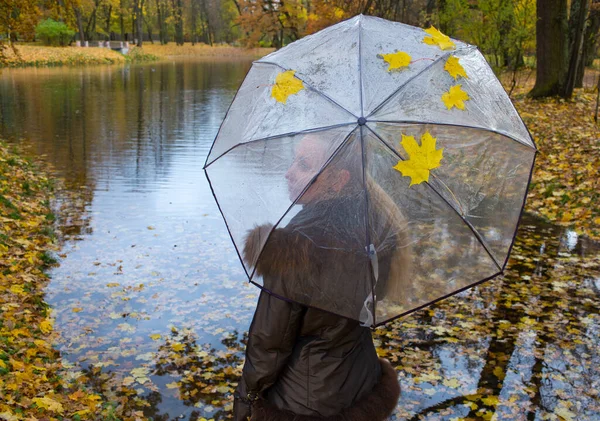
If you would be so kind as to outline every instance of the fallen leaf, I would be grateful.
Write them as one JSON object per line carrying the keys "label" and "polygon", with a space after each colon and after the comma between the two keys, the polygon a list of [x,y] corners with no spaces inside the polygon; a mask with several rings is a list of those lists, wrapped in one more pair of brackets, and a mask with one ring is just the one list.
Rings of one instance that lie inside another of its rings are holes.
{"label": "fallen leaf", "polygon": [[35,398],[32,400],[38,407],[52,412],[59,413],[59,414],[63,413],[64,409],[61,403],[49,397],[43,397],[41,398]]}

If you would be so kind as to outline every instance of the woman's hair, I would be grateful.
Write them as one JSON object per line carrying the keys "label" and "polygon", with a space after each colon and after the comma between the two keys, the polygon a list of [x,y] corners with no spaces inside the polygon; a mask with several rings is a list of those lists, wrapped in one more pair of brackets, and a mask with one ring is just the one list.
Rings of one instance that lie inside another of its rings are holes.
{"label": "woman's hair", "polygon": [[[368,227],[370,242],[374,246],[378,261],[377,272],[373,274],[376,279],[375,291],[377,301],[385,300],[396,305],[407,304],[414,295],[413,289],[411,285],[412,263],[412,250],[410,246],[411,241],[408,229],[408,221],[394,200],[375,179],[371,172],[376,171],[376,163],[366,162],[375,155],[369,152],[368,158],[364,157],[363,148],[367,147],[366,139],[361,140],[358,134],[346,147],[341,156],[332,160],[329,165],[333,171],[347,170],[350,175],[349,181],[339,194],[346,195],[364,194],[366,188],[367,195],[364,199],[368,204]],[[391,170],[390,176],[397,175]],[[361,196],[355,199],[362,200]]]}

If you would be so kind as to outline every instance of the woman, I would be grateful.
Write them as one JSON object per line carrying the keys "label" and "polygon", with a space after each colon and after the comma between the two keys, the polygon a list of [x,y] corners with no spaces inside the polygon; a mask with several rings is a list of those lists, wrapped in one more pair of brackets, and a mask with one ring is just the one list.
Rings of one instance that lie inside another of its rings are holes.
{"label": "woman", "polygon": [[[292,420],[299,421],[333,420],[370,421],[386,420],[394,410],[400,391],[395,370],[387,361],[377,357],[369,329],[354,319],[368,320],[373,307],[369,302],[372,290],[358,287],[355,278],[370,277],[369,256],[365,250],[367,206],[383,208],[376,212],[369,212],[369,225],[378,247],[376,279],[387,279],[403,259],[394,259],[396,239],[390,234],[394,225],[404,223],[393,204],[370,178],[363,175],[360,138],[351,139],[311,184],[322,163],[326,148],[323,141],[314,135],[307,135],[298,145],[294,161],[286,175],[291,200],[302,205],[302,209],[282,228],[273,229],[268,225],[257,227],[248,234],[243,257],[262,279],[266,290],[262,290],[250,329],[243,374],[235,395],[233,420],[278,421]],[[365,178],[372,196],[371,205],[366,204],[363,184]],[[376,283],[377,294],[385,294],[386,284]],[[284,296],[296,302],[278,298]],[[333,314],[348,314],[349,318]]]}

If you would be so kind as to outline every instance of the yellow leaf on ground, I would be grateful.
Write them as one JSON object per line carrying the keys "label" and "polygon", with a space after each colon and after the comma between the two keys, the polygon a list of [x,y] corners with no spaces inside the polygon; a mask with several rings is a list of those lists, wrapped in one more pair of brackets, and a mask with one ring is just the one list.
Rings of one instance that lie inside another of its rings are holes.
{"label": "yellow leaf on ground", "polygon": [[174,351],[179,352],[184,350],[185,349],[185,345],[180,343],[175,343],[171,346]]}
{"label": "yellow leaf on ground", "polygon": [[386,54],[381,55],[384,61],[389,64],[387,71],[389,72],[400,69],[409,65],[411,61],[411,56],[405,52],[399,51],[398,52]]}
{"label": "yellow leaf on ground", "polygon": [[291,70],[279,73],[276,77],[275,83],[273,87],[271,92],[271,96],[277,101],[285,104],[289,96],[297,93],[301,90],[304,89],[303,82],[294,76],[295,72],[296,71]]}
{"label": "yellow leaf on ground", "polygon": [[432,26],[424,31],[430,35],[430,37],[425,37],[423,40],[426,44],[439,46],[440,49],[445,50],[451,49],[455,48],[455,44],[452,42],[448,36],[442,33],[433,26]]}
{"label": "yellow leaf on ground", "polygon": [[73,309],[72,307],[72,312],[77,313],[81,312],[82,310],[83,312],[83,308],[79,307],[74,307]]}
{"label": "yellow leaf on ground", "polygon": [[457,379],[453,378],[454,379],[447,379],[443,381],[443,384],[448,387],[456,389],[456,388],[460,387],[460,383]]}
{"label": "yellow leaf on ground", "polygon": [[469,401],[471,402],[467,402],[464,404],[468,406],[473,410],[474,410],[478,409],[478,405],[476,403]]}
{"label": "yellow leaf on ground", "polygon": [[173,382],[166,384],[166,387],[169,389],[177,389],[179,387],[178,383],[174,381],[175,382]]}
{"label": "yellow leaf on ground", "polygon": [[21,417],[13,414],[10,412],[6,411],[0,413],[0,419],[7,421],[18,421],[22,419]]}
{"label": "yellow leaf on ground", "polygon": [[161,335],[159,334],[152,334],[150,335],[149,335],[152,340],[157,340],[161,339]]}
{"label": "yellow leaf on ground", "polygon": [[567,421],[574,421],[578,418],[576,418],[576,414],[570,411],[566,408],[564,406],[560,406],[560,407],[554,410],[554,414],[558,415],[562,420]]}
{"label": "yellow leaf on ground", "polygon": [[465,78],[469,78],[468,77],[463,67],[459,62],[458,58],[454,56],[449,56],[449,57],[445,64],[444,68],[455,80],[460,76]]}
{"label": "yellow leaf on ground", "polygon": [[38,407],[52,412],[59,413],[59,414],[63,413],[64,409],[61,403],[49,397],[43,397],[41,398],[34,398],[33,401]]}
{"label": "yellow leaf on ground", "polygon": [[464,101],[468,100],[470,99],[467,93],[462,90],[461,87],[463,85],[455,85],[450,88],[450,90],[442,95],[442,100],[446,106],[449,110],[455,107],[461,110],[465,109]]}
{"label": "yellow leaf on ground", "polygon": [[505,374],[501,367],[497,366],[496,366],[493,371],[493,374],[501,380],[503,380],[505,376]]}
{"label": "yellow leaf on ground", "polygon": [[499,402],[499,400],[498,396],[492,395],[489,396],[480,400],[486,405],[489,406],[497,406]]}
{"label": "yellow leaf on ground", "polygon": [[43,333],[47,334],[53,331],[53,324],[52,320],[48,319],[46,319],[40,323],[40,329]]}
{"label": "yellow leaf on ground", "polygon": [[393,168],[400,172],[404,176],[410,177],[411,181],[410,186],[428,181],[429,177],[429,170],[439,167],[441,159],[443,158],[443,148],[436,151],[436,138],[433,138],[429,132],[425,132],[421,137],[421,146],[419,146],[413,136],[402,135],[402,145],[410,159],[403,161],[399,161]]}
{"label": "yellow leaf on ground", "polygon": [[21,295],[25,295],[26,294],[24,290],[22,285],[13,285],[10,287],[10,291],[15,294]]}

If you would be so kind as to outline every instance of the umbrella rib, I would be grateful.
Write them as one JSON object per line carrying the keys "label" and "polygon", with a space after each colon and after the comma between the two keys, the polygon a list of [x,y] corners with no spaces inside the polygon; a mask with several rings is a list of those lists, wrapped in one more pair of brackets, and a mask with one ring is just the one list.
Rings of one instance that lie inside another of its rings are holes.
{"label": "umbrella rib", "polygon": [[[326,94],[315,88],[304,80],[296,75],[294,77],[302,81],[304,85],[314,92],[320,95],[349,114],[358,119],[358,116],[348,110]],[[261,61],[258,63],[272,65],[280,68],[285,71],[293,70],[292,69],[288,69],[276,63],[268,61]]]}
{"label": "umbrella rib", "polygon": [[376,282],[373,264],[371,258],[371,244],[369,220],[369,195],[366,182],[366,154],[365,139],[364,139],[362,126],[360,126],[361,148],[362,155],[361,159],[362,165],[362,169],[363,187],[365,195],[365,211],[366,245],[369,258],[369,262],[371,286],[371,296],[373,300],[372,309],[373,313],[372,316],[373,320],[372,324],[375,324],[376,320],[376,307],[375,286]]}
{"label": "umbrella rib", "polygon": [[383,102],[370,112],[367,118],[379,111],[384,106],[397,94],[405,87],[416,78],[425,72],[430,69],[438,62],[445,58],[451,54],[450,52],[444,54],[439,57],[428,66],[424,68],[416,74],[411,77],[407,80],[399,87],[386,98]]}
{"label": "umbrella rib", "polygon": [[[411,124],[432,125],[447,126],[463,128],[471,129],[476,130],[481,130],[500,135],[518,143],[531,149],[532,145],[527,144],[508,134],[494,129],[484,127],[480,127],[468,125],[449,123],[435,122],[431,121],[407,120],[369,120],[369,122],[374,123],[402,124]],[[534,143],[533,149],[537,151]]]}
{"label": "umbrella rib", "polygon": [[362,117],[364,116],[363,95],[363,89],[362,66],[362,13],[359,17],[359,24],[358,29],[359,33],[358,46],[358,62],[359,82],[360,112]]}
{"label": "umbrella rib", "polygon": [[[470,222],[466,220],[456,208],[450,204],[446,198],[437,191],[430,183],[426,181],[425,184],[429,186],[460,218],[470,229],[492,260],[500,271],[502,272],[503,268],[500,264],[487,245],[484,240],[479,233],[473,226]],[[406,160],[400,156],[398,152],[391,147],[373,130],[367,125],[368,129],[396,156],[401,160],[404,161]]]}
{"label": "umbrella rib", "polygon": [[282,215],[279,219],[273,226],[270,231],[256,260],[254,270],[253,268],[252,272],[249,277],[249,281],[252,282],[258,263],[261,257],[265,247],[264,246],[268,242],[271,235],[291,209],[308,189],[316,180],[317,178],[330,163],[337,155],[342,148],[347,144],[351,136],[356,130],[355,127],[350,133],[348,133],[344,139],[332,154],[311,179],[304,188],[292,202],[288,208]]}
{"label": "umbrella rib", "polygon": [[207,168],[222,157],[238,147],[246,145],[260,141],[265,141],[285,137],[290,137],[295,136],[299,134],[306,134],[315,132],[324,131],[346,126],[352,125],[356,125],[356,122],[350,122],[346,123],[343,123],[327,126],[285,133],[283,134],[259,138],[237,144],[228,149],[209,163],[205,165],[205,169]]}

